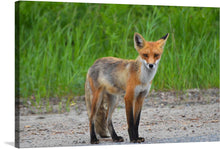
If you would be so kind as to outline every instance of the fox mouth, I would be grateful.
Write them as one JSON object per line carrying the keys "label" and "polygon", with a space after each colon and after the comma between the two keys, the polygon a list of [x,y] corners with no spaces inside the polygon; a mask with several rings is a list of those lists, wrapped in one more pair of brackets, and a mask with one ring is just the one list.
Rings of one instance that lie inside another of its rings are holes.
{"label": "fox mouth", "polygon": [[157,64],[148,64],[144,66],[146,67],[150,70],[151,70],[155,69],[156,65]]}
{"label": "fox mouth", "polygon": [[155,69],[156,65],[157,64],[152,64],[148,63],[144,60],[143,59],[145,68],[149,69],[147,70],[151,70]]}
{"label": "fox mouth", "polygon": [[143,63],[146,69],[147,68],[149,70],[154,70],[159,63],[160,59],[156,60],[156,62],[154,63],[148,63],[144,60],[142,58]]}

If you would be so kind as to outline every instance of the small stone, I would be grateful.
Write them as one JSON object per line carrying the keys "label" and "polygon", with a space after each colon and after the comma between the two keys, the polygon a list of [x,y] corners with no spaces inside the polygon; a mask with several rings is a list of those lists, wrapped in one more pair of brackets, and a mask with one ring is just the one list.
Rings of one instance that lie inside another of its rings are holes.
{"label": "small stone", "polygon": [[83,139],[82,143],[86,143]]}
{"label": "small stone", "polygon": [[30,125],[26,125],[26,126],[23,127],[25,128],[30,128],[31,126]]}
{"label": "small stone", "polygon": [[175,108],[175,106],[173,105],[171,105],[171,108]]}
{"label": "small stone", "polygon": [[27,140],[28,143],[32,143],[34,141],[30,140]]}
{"label": "small stone", "polygon": [[41,116],[39,117],[35,118],[37,119],[45,119],[45,117]]}

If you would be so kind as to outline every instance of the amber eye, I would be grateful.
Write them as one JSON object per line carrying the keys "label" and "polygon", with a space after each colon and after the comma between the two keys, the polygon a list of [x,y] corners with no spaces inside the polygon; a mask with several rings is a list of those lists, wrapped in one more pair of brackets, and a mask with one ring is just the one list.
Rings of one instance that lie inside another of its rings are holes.
{"label": "amber eye", "polygon": [[154,54],[154,56],[155,58],[159,56],[159,54]]}
{"label": "amber eye", "polygon": [[148,56],[148,54],[143,54],[143,56],[147,58]]}

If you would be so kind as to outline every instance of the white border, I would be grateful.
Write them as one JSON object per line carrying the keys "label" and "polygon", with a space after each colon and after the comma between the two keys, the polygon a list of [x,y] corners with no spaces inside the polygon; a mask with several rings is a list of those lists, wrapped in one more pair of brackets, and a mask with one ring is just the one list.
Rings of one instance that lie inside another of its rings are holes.
{"label": "white border", "polygon": [[[14,4],[15,0],[0,0],[0,12],[1,10],[0,16],[1,20],[0,27],[0,43],[1,49],[0,47],[1,52],[0,57],[1,62],[0,63],[0,68],[1,72],[0,79],[1,84],[0,93],[1,106],[0,111],[1,116],[0,131],[0,147],[6,149],[14,148],[12,145],[14,141],[14,81],[15,83],[14,77],[15,69],[14,60]],[[100,3],[104,3],[127,4],[136,4],[153,5],[186,6],[211,7],[220,7],[220,3],[219,0],[182,0],[184,1],[176,0],[119,0],[63,0],[65,1],[59,0],[42,0],[40,1],[73,2],[79,2]],[[210,142],[204,143],[189,143],[167,144],[158,144],[136,145],[129,145],[97,146],[93,146],[89,148],[95,148],[99,149],[103,148],[119,148],[123,147],[130,148],[137,147],[146,148],[165,148],[174,149],[182,147],[185,148],[198,148],[203,149],[210,148],[214,149],[220,147],[220,142]],[[72,147],[52,147],[58,149],[64,148],[67,149]],[[83,147],[73,147],[76,148],[88,148],[88,145]]]}

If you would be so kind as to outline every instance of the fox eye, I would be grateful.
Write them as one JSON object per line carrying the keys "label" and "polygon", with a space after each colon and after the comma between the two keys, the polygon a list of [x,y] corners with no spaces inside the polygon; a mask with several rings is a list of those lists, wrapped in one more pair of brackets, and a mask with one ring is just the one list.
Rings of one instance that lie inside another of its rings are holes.
{"label": "fox eye", "polygon": [[154,54],[154,56],[155,58],[159,56],[159,54]]}
{"label": "fox eye", "polygon": [[143,54],[143,56],[147,58],[148,56],[148,54]]}

